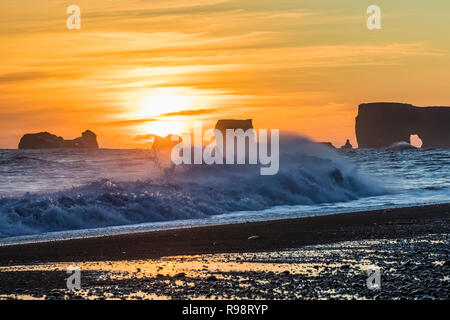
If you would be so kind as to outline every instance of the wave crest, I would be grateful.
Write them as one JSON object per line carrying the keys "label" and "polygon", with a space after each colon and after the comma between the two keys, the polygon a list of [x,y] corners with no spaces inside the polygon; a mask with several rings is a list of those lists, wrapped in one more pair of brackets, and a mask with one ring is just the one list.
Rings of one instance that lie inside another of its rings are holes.
{"label": "wave crest", "polygon": [[281,205],[304,205],[346,201],[387,193],[385,189],[370,179],[359,174],[354,167],[332,150],[298,136],[282,136],[280,140],[280,169],[277,175],[269,176],[260,176],[260,165],[183,165],[164,169],[161,174],[150,179],[142,179],[137,181],[119,182],[108,179],[101,179],[80,187],[49,194],[28,194],[22,197],[0,199],[0,236],[4,237],[55,231],[71,230],[171,220],[202,218],[236,211],[259,210]]}

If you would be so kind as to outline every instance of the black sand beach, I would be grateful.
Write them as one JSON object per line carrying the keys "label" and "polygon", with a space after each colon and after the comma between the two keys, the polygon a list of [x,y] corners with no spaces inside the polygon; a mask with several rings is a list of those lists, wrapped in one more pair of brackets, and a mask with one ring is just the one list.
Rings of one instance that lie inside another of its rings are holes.
{"label": "black sand beach", "polygon": [[[348,241],[375,239],[395,239],[413,237],[428,234],[439,234],[448,233],[450,229],[450,204],[432,205],[340,214],[270,221],[200,227],[91,238],[7,246],[0,247],[0,265],[52,262],[94,261],[107,260],[125,260],[159,258],[165,256],[237,252],[251,252],[281,250],[288,248],[298,248],[303,246]],[[257,236],[257,239],[249,240],[251,236]]]}
{"label": "black sand beach", "polygon": [[[320,299],[324,298],[351,299],[449,299],[449,268],[450,204],[433,205],[294,219],[192,228],[103,237],[0,247],[0,298],[87,299],[99,298],[104,299],[182,299],[199,298],[228,299],[232,298],[247,299],[253,298],[274,299]],[[382,291],[368,290],[365,282],[367,277],[364,271],[371,264],[383,269]],[[73,292],[66,289],[67,267],[75,262],[82,271],[82,290]]]}

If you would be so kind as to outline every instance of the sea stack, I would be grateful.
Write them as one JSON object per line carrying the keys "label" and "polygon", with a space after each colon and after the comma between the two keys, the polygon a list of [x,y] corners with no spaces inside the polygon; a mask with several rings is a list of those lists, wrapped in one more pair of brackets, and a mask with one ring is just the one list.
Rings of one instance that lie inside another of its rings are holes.
{"label": "sea stack", "polygon": [[50,149],[61,148],[98,149],[99,147],[96,134],[89,130],[82,133],[82,136],[72,140],[66,140],[59,136],[57,136],[48,132],[43,132],[32,134],[25,134],[20,140],[18,148],[21,149]]}
{"label": "sea stack", "polygon": [[241,120],[229,119],[223,119],[217,121],[215,128],[219,130],[224,134],[226,133],[226,129],[231,129],[235,130],[237,129],[241,129],[245,131],[249,129],[253,129],[252,119]]}
{"label": "sea stack", "polygon": [[341,146],[340,150],[341,149],[353,149],[353,147],[349,140],[350,139],[347,139],[345,145]]}

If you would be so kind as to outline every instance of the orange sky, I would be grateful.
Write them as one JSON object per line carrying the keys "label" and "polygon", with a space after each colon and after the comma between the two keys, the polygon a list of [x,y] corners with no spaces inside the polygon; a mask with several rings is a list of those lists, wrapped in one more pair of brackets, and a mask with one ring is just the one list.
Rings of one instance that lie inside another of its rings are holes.
{"label": "orange sky", "polygon": [[[146,146],[146,141],[138,138],[149,133],[164,134],[190,127],[194,120],[203,120],[210,125],[220,118],[253,118],[255,127],[296,131],[321,141],[330,141],[339,147],[348,138],[355,144],[354,121],[358,104],[362,102],[383,101],[407,102],[417,105],[450,105],[449,17],[450,4],[449,0],[434,0],[431,4],[421,0],[377,1],[382,13],[382,30],[369,31],[366,26],[366,9],[374,1],[296,0],[128,0],[67,1],[57,0],[1,0],[0,8],[0,148],[16,148],[20,137],[27,132],[49,131],[69,139],[77,137],[87,128],[97,132],[101,146],[111,148],[129,148]],[[66,25],[66,7],[76,3],[81,9],[81,30],[67,30]]]}

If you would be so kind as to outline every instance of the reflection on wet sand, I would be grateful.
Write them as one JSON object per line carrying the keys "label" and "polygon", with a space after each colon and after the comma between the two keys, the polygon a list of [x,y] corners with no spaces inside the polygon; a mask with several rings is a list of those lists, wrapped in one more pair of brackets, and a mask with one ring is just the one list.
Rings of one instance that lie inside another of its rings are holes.
{"label": "reflection on wet sand", "polygon": [[[237,253],[166,257],[152,260],[75,262],[81,270],[81,290],[69,291],[66,287],[67,267],[74,263],[59,263],[24,265],[0,267],[0,277],[11,281],[15,278],[27,279],[28,286],[19,284],[15,292],[0,291],[2,299],[272,299],[320,299],[427,298],[447,299],[449,291],[448,235],[433,235],[410,239],[357,241],[313,246],[277,252]],[[369,290],[366,285],[367,276],[365,270],[373,264],[382,269],[382,287],[380,291]]]}

